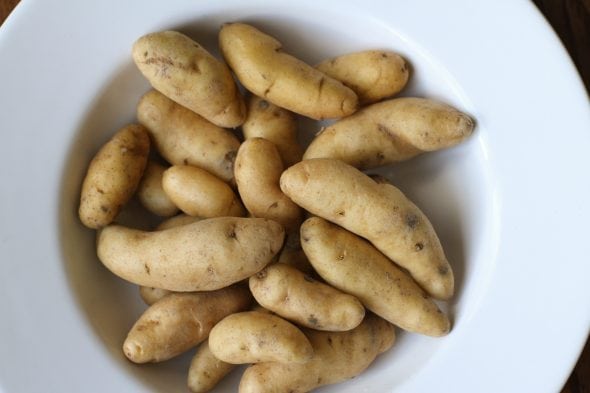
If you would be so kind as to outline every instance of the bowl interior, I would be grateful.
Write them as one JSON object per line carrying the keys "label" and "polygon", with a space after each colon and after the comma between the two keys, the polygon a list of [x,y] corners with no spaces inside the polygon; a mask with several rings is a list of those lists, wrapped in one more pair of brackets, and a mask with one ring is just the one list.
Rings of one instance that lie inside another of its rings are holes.
{"label": "bowl interior", "polygon": [[[111,135],[127,123],[135,121],[135,108],[140,96],[150,88],[132,62],[129,53],[121,53],[120,65],[106,77],[103,90],[95,92],[95,100],[80,125],[76,137],[72,142],[63,175],[59,229],[64,261],[72,291],[88,321],[88,326],[104,343],[104,348],[120,366],[121,372],[135,375],[139,386],[144,385],[152,390],[181,391],[186,389],[186,374],[193,351],[169,362],[139,366],[126,361],[120,349],[129,329],[146,307],[140,299],[137,287],[114,276],[102,266],[95,254],[95,233],[83,227],[76,216],[81,182],[91,157]],[[401,164],[373,171],[386,176],[423,210],[433,223],[455,272],[456,294],[453,300],[446,306],[454,324],[453,334],[460,334],[460,327],[476,304],[486,276],[492,267],[490,239],[493,235],[492,173],[486,154],[486,131],[479,126],[473,138],[462,145],[449,150],[424,155]],[[372,18],[357,18],[335,12],[331,15],[301,12],[293,6],[279,8],[219,10],[197,18],[177,21],[168,24],[154,25],[153,30],[173,29],[183,31],[218,56],[217,33],[222,22],[238,20],[251,23],[281,40],[286,51],[312,64],[331,56],[362,49],[390,49],[401,53],[412,65],[411,81],[402,95],[438,98],[471,113],[475,112],[466,94],[455,82],[450,72],[429,55],[428,50],[419,42],[414,42],[393,27]],[[434,339],[398,331],[398,342],[391,351],[379,357],[366,373],[344,384],[323,388],[322,392],[388,391],[421,371],[438,351],[453,349],[445,345],[445,338]],[[117,220],[139,228],[150,229],[158,220],[132,201]],[[302,143],[307,144],[321,125],[313,121],[300,119],[300,135]],[[217,392],[235,391],[241,374],[238,369],[218,387]]]}

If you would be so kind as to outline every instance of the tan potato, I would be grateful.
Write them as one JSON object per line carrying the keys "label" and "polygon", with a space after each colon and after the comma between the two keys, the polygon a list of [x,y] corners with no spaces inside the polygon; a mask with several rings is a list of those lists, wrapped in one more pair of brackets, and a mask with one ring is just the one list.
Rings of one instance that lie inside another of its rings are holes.
{"label": "tan potato", "polygon": [[356,94],[340,82],[328,76],[300,60],[282,51],[282,44],[274,38],[249,25],[241,23],[224,24],[219,35],[219,44],[225,60],[243,85],[251,92],[278,106],[299,114],[318,120],[328,118],[338,118],[352,114],[357,109],[358,101]]}
{"label": "tan potato", "polygon": [[[450,330],[450,322],[437,306],[411,278],[365,240],[343,229],[320,218],[316,217],[306,220],[301,229],[304,249],[316,271],[330,285],[356,297],[370,310],[381,317],[407,331],[432,336],[446,335]],[[257,301],[264,305],[252,290],[252,278],[250,278],[250,287]],[[258,276],[270,268],[266,268],[253,277]]]}
{"label": "tan potato", "polygon": [[162,181],[163,189],[176,206],[185,213],[192,216],[197,216],[205,218],[229,216],[241,217],[245,215],[245,209],[240,201],[229,185],[203,169],[187,165],[176,165],[167,169],[164,173]]}
{"label": "tan potato", "polygon": [[304,364],[283,364],[276,362],[261,363],[250,366],[244,373],[240,382],[239,393],[276,393],[280,392],[299,393],[305,393],[321,386],[339,383],[355,377],[362,373],[374,360],[379,355],[392,347],[395,341],[395,334],[393,326],[379,317],[368,314],[364,321],[353,330],[344,332],[326,332],[311,330],[305,330],[306,335],[313,346],[314,354],[311,360]]}
{"label": "tan potato", "polygon": [[242,127],[243,134],[246,139],[259,137],[268,140],[274,144],[279,152],[285,167],[288,167],[302,160],[303,150],[297,139],[297,122],[294,114],[267,101],[255,95],[251,95],[248,99],[247,106],[247,117]]}
{"label": "tan potato", "polygon": [[214,124],[221,127],[236,127],[242,124],[245,118],[245,107],[243,99],[227,66],[221,61],[215,58],[200,45],[188,37],[178,32],[172,31],[165,31],[145,35],[141,37],[134,43],[132,53],[135,64],[154,88],[181,105],[202,116]]}
{"label": "tan potato", "polygon": [[297,231],[302,220],[302,210],[280,190],[279,180],[284,168],[278,151],[272,142],[261,138],[247,139],[239,148],[235,163],[235,177],[239,192],[246,207],[253,216],[271,219],[281,223],[286,229],[289,234]]}
{"label": "tan potato", "polygon": [[182,213],[172,217],[171,217],[161,222],[155,229],[157,231],[168,229],[193,223],[202,220],[202,218],[197,216],[190,216]]}
{"label": "tan potato", "polygon": [[221,179],[228,182],[232,181],[235,156],[240,144],[239,140],[232,132],[214,125],[202,117],[174,102],[155,90],[151,90],[142,97],[137,108],[137,118],[148,130],[157,151],[169,162],[174,165],[191,165],[205,169]]}
{"label": "tan potato", "polygon": [[153,161],[149,161],[137,191],[138,198],[142,205],[149,211],[159,216],[168,217],[175,215],[178,211],[177,207],[166,194],[162,187],[162,180],[163,174],[166,169],[165,167]]}
{"label": "tan potato", "polygon": [[156,232],[146,232],[115,225],[107,226],[98,234],[97,253],[103,264],[116,275],[135,284],[175,291],[203,291],[219,289],[249,277],[262,269],[269,263],[282,247],[284,236],[284,231],[281,225],[273,221],[264,219],[223,217],[204,220],[191,224]]}
{"label": "tan potato", "polygon": [[135,363],[158,362],[166,360],[185,352],[207,338],[209,333],[215,324],[227,315],[246,309],[251,304],[251,297],[247,289],[241,283],[236,285],[210,292],[186,293],[176,293],[168,295],[148,308],[141,316],[131,329],[123,345],[123,350],[126,357]]}
{"label": "tan potato", "polygon": [[191,362],[187,380],[190,391],[194,393],[203,393],[208,392],[214,388],[224,377],[236,367],[235,365],[221,361],[214,356],[209,348],[208,341],[204,341],[199,347]]}
{"label": "tan potato", "polygon": [[314,214],[337,224],[354,233],[367,239],[385,255],[407,270],[423,289],[437,299],[449,299],[453,293],[454,283],[453,272],[446,258],[441,244],[430,222],[417,206],[405,197],[401,191],[390,185],[377,183],[357,169],[338,160],[330,159],[315,159],[303,161],[286,170],[281,177],[281,188],[295,203]]}
{"label": "tan potato", "polygon": [[319,63],[316,68],[327,75],[341,82],[353,90],[357,95],[361,104],[367,104],[376,102],[399,93],[406,85],[409,78],[409,67],[405,60],[398,54],[390,51],[372,50],[344,54]]}
{"label": "tan potato", "polygon": [[368,169],[407,160],[420,154],[455,146],[471,135],[474,128],[474,121],[467,115],[450,106],[431,99],[417,98],[397,98],[371,105],[346,118],[342,119],[320,131],[304,153],[304,159],[321,158],[335,158],[361,169]]}
{"label": "tan potato", "polygon": [[140,181],[147,163],[150,142],[147,132],[141,125],[131,124],[121,129],[102,147],[91,161],[82,185],[79,212],[80,219],[85,226],[95,229],[105,226],[112,222],[126,203],[131,199]]}
{"label": "tan potato", "polygon": [[140,286],[139,289],[140,295],[142,299],[147,305],[151,305],[162,299],[165,296],[173,292],[164,289],[144,286]]}
{"label": "tan potato", "polygon": [[302,326],[319,330],[332,331],[344,331],[353,329],[361,323],[365,314],[364,308],[357,298],[342,292],[328,285],[319,282],[290,266],[279,263],[267,267],[249,278],[249,287],[254,297],[259,304],[280,316]]}
{"label": "tan potato", "polygon": [[211,330],[209,338],[209,347],[214,356],[223,361],[234,364],[256,363],[260,362],[273,361],[285,363],[305,363],[313,356],[313,350],[306,336],[295,326],[280,317],[266,312],[254,311],[248,311],[230,315],[222,320]]}

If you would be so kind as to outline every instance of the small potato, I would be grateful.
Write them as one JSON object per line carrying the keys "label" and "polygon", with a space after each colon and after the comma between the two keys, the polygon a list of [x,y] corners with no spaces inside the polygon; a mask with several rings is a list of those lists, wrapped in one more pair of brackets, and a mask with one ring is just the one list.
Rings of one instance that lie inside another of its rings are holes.
{"label": "small potato", "polygon": [[202,218],[195,216],[190,216],[182,213],[180,214],[169,218],[161,222],[155,229],[157,231],[168,229],[193,223],[202,220]]}
{"label": "small potato", "polygon": [[390,259],[407,270],[423,289],[435,298],[446,300],[452,296],[454,288],[453,273],[434,228],[428,219],[417,206],[407,199],[403,193],[392,185],[377,183],[365,174],[341,161],[332,159],[313,159],[303,161],[286,170],[282,175],[280,183],[282,191],[300,206],[313,214],[335,223],[352,232],[368,240],[378,249]]}
{"label": "small potato", "polygon": [[280,316],[297,323],[302,326],[319,330],[334,331],[344,331],[353,329],[361,323],[365,314],[364,308],[357,298],[342,292],[328,285],[319,282],[290,266],[279,263],[267,267],[249,278],[249,287],[254,297],[259,304]]}
{"label": "small potato", "polygon": [[209,341],[210,349],[214,356],[223,361],[234,364],[254,363],[272,361],[284,363],[305,363],[313,356],[313,350],[306,336],[295,326],[281,318],[270,313],[257,311],[248,311],[230,315],[218,323],[210,332]]}
{"label": "small potato", "polygon": [[211,292],[185,293],[176,293],[168,295],[148,308],[133,326],[128,335],[123,345],[123,350],[126,357],[135,363],[158,362],[166,360],[178,355],[195,346],[206,339],[213,326],[224,317],[231,314],[248,308],[251,302],[251,297],[247,289],[242,285],[236,285]]}
{"label": "small potato", "polygon": [[94,229],[100,228],[112,222],[118,214],[121,209],[132,197],[140,181],[147,163],[150,141],[146,130],[141,125],[131,124],[121,129],[102,147],[91,161],[82,185],[79,212],[80,219],[85,226]]}
{"label": "small potato", "polygon": [[282,44],[274,38],[249,25],[241,23],[229,23],[222,26],[219,36],[219,44],[225,59],[245,88],[251,92],[278,106],[299,114],[318,120],[329,118],[337,118],[350,115],[357,109],[358,99],[355,93],[340,82],[328,76],[300,60],[282,51]]}
{"label": "small potato", "polygon": [[239,140],[232,132],[214,125],[202,117],[181,106],[155,90],[151,90],[142,97],[137,108],[137,117],[140,123],[147,128],[157,151],[170,163],[174,165],[190,165],[205,169],[226,182],[232,182],[235,156],[240,144]]}
{"label": "small potato", "polygon": [[163,189],[176,206],[177,206],[185,213],[192,216],[197,216],[205,218],[229,216],[241,217],[245,215],[244,207],[229,185],[203,169],[187,165],[176,165],[167,169],[164,173],[162,181]]}
{"label": "small potato", "polygon": [[247,139],[239,148],[235,163],[235,177],[239,192],[246,207],[253,216],[271,219],[281,223],[286,229],[288,233],[296,232],[302,220],[302,210],[280,190],[279,180],[284,168],[278,151],[272,142],[261,138]]}
{"label": "small potato", "polygon": [[281,225],[271,220],[252,218],[223,217],[203,220],[195,223],[156,232],[146,232],[112,224],[99,231],[97,243],[97,254],[102,263],[116,275],[126,280],[139,285],[165,289],[172,291],[205,291],[219,289],[249,277],[264,268],[281,249],[284,238],[284,231]]}
{"label": "small potato", "polygon": [[214,388],[224,377],[236,367],[234,364],[224,362],[216,358],[209,349],[208,341],[204,341],[198,348],[191,362],[188,374],[188,386],[191,392],[196,393],[203,393],[208,392]]}
{"label": "small potato", "polygon": [[283,161],[284,167],[288,167],[302,160],[303,150],[297,139],[297,122],[294,114],[267,101],[255,95],[251,95],[248,100],[247,105],[247,117],[242,127],[243,134],[246,139],[258,137],[268,140],[274,144],[277,148]]}
{"label": "small potato", "polygon": [[339,383],[360,375],[374,360],[379,355],[392,347],[395,341],[395,332],[393,326],[379,317],[372,315],[368,315],[359,326],[352,330],[344,332],[326,332],[311,330],[304,330],[313,347],[314,353],[312,359],[304,364],[284,364],[276,362],[259,363],[251,366],[244,372],[239,385],[239,393],[276,393],[280,392],[299,393],[305,393],[321,386]]}
{"label": "small potato", "polygon": [[[370,310],[381,317],[405,330],[431,336],[444,336],[450,331],[450,322],[437,306],[411,278],[365,240],[347,231],[320,218],[316,217],[306,220],[301,229],[304,249],[310,261],[320,276],[334,287],[355,296]],[[259,303],[264,305],[252,289],[252,277],[250,277],[250,289]],[[270,267],[257,273],[256,277],[267,271]]]}
{"label": "small potato", "polygon": [[228,68],[225,64],[214,57],[201,46],[190,38],[178,32],[172,31],[165,31],[145,35],[138,39],[133,46],[132,55],[135,63],[141,72],[155,89],[174,101],[200,115],[219,127],[236,127],[242,124],[245,118],[245,107],[243,99]]}
{"label": "small potato", "polygon": [[409,78],[409,67],[405,60],[398,54],[390,51],[368,50],[369,51],[356,52],[343,55],[326,60],[317,65],[316,68],[327,75],[341,82],[353,90],[357,95],[361,104],[373,103],[396,94],[404,88]]}
{"label": "small potato", "polygon": [[138,188],[137,193],[138,198],[142,205],[149,211],[159,216],[168,217],[175,215],[178,211],[177,207],[166,194],[162,187],[162,180],[163,174],[166,168],[159,164],[151,160],[148,164]]}
{"label": "small potato", "polygon": [[396,98],[368,106],[349,117],[342,119],[320,131],[304,153],[304,159],[321,158],[335,158],[361,169],[369,169],[406,160],[425,152],[429,152],[451,147],[457,145],[472,134],[475,122],[467,115],[450,106],[431,99],[417,98]]}
{"label": "small potato", "polygon": [[165,296],[173,292],[163,289],[151,287],[141,286],[139,288],[140,295],[142,299],[147,305],[151,305],[162,299]]}

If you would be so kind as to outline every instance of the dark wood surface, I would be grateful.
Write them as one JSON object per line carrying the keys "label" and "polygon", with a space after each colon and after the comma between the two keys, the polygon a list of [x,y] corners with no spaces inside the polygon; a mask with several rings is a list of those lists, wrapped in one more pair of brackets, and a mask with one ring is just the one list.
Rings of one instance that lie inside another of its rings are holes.
{"label": "dark wood surface", "polygon": [[[586,88],[590,93],[590,0],[533,0],[558,34],[574,61],[584,81]],[[574,371],[569,378],[561,393],[590,393],[590,340],[586,345]],[[0,25],[4,20],[20,0],[0,0]]]}

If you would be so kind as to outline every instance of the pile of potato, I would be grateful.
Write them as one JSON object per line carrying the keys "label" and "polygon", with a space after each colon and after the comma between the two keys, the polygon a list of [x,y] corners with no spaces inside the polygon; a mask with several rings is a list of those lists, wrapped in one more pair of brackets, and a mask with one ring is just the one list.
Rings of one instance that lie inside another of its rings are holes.
{"label": "pile of potato", "polygon": [[[329,59],[313,67],[282,51],[281,42],[249,25],[234,22],[221,27],[218,41],[226,63],[218,60],[192,39],[178,32],[168,31],[144,35],[133,46],[133,60],[154,88],[142,97],[136,110],[139,123],[126,126],[101,148],[90,164],[82,186],[79,216],[84,225],[98,230],[97,251],[100,261],[116,275],[138,286],[148,308],[131,329],[122,347],[126,358],[137,363],[165,361],[199,345],[188,372],[188,386],[194,392],[210,391],[236,364],[249,364],[240,381],[239,392],[306,392],[323,385],[341,382],[362,373],[379,354],[394,346],[394,325],[407,331],[441,337],[450,331],[450,321],[432,299],[449,300],[453,294],[453,272],[434,229],[426,216],[399,189],[380,178],[372,178],[360,171],[405,160],[422,153],[456,145],[473,133],[474,120],[446,104],[423,98],[389,98],[404,89],[409,77],[408,64],[399,54],[383,51],[365,51]],[[168,219],[149,232],[114,224],[119,211],[135,194],[148,211]],[[297,141],[296,114],[316,119],[341,118],[319,132],[305,153]],[[250,94],[244,99],[233,74]],[[245,142],[228,128],[241,127]]]}

